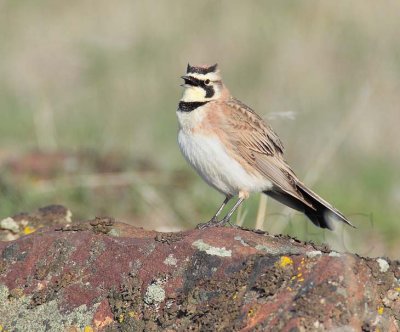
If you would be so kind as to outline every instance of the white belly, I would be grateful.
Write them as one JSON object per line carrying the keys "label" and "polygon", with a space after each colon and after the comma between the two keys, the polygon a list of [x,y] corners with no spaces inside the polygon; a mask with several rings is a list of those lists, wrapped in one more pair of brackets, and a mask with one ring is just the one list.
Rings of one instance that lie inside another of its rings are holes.
{"label": "white belly", "polygon": [[271,182],[258,176],[247,173],[243,167],[238,162],[228,155],[220,141],[214,137],[210,137],[199,134],[193,134],[180,129],[178,136],[178,142],[181,150],[185,158],[205,181],[223,194],[237,195],[239,191],[258,192],[271,188],[272,186]]}

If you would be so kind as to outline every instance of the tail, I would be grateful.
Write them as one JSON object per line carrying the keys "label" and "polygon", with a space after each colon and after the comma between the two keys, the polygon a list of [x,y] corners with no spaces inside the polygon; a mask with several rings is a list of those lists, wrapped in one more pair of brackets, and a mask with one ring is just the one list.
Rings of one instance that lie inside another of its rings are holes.
{"label": "tail", "polygon": [[296,188],[301,196],[297,197],[290,193],[274,188],[273,191],[265,191],[264,193],[286,205],[305,214],[316,226],[333,230],[332,220],[339,220],[355,228],[343,214],[304,185],[304,184],[296,180]]}

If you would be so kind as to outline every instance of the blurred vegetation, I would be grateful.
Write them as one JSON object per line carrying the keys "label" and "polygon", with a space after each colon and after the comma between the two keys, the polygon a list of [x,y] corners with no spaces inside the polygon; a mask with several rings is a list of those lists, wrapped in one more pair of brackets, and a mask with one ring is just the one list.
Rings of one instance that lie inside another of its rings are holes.
{"label": "blurred vegetation", "polygon": [[[71,208],[77,217],[82,218],[105,214],[150,228],[165,229],[189,228],[210,217],[223,198],[206,185],[185,163],[176,144],[177,125],[175,112],[181,92],[179,85],[187,63],[219,63],[225,82],[235,96],[250,105],[276,129],[285,144],[287,158],[299,177],[351,218],[359,229],[344,229],[334,234],[316,229],[300,215],[287,216],[288,210],[268,199],[263,228],[273,232],[286,232],[304,239],[312,239],[364,254],[399,257],[400,216],[399,140],[400,106],[400,2],[388,1],[383,4],[370,1],[277,1],[273,2],[207,1],[195,2],[179,1],[157,2],[121,1],[117,3],[104,1],[2,1],[0,5],[0,158],[2,170],[0,177],[0,218],[51,203],[61,203]],[[30,169],[38,163],[54,164],[39,154],[65,152],[57,172],[49,174]],[[253,228],[261,196],[254,194],[241,211],[241,221]],[[118,167],[106,166],[114,161]],[[37,159],[32,151],[40,151]]]}

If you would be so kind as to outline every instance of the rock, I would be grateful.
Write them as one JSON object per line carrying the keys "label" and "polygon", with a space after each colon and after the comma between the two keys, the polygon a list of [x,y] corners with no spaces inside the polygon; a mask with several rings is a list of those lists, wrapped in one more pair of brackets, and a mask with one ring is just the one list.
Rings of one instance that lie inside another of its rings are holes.
{"label": "rock", "polygon": [[273,236],[266,233],[234,228],[219,228],[172,233],[157,233],[117,222],[111,218],[97,218],[88,222],[69,223],[57,213],[44,213],[34,213],[37,230],[16,240],[0,242],[0,330],[17,331],[129,331],[190,330],[194,331],[243,330],[303,331],[307,330],[394,331],[399,330],[400,310],[400,262],[387,259],[372,259],[346,253],[331,252],[328,248],[302,242],[286,236]]}
{"label": "rock", "polygon": [[72,212],[62,205],[51,205],[39,209],[38,211],[31,213],[20,213],[14,216],[6,218],[0,221],[0,241],[9,241],[18,239],[21,235],[27,235],[36,231],[36,230],[45,226],[57,224],[64,224],[71,223]]}
{"label": "rock", "polygon": [[6,230],[10,231],[15,234],[17,234],[19,231],[19,226],[15,221],[13,218],[9,217],[6,218],[0,221],[0,229],[2,230]]}

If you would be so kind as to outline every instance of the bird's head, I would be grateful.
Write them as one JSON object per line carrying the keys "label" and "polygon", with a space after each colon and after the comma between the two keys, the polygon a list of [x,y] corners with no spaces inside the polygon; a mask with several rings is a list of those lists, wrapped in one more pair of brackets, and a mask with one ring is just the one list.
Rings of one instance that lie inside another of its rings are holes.
{"label": "bird's head", "polygon": [[181,77],[184,81],[183,87],[185,88],[183,94],[181,101],[188,102],[204,102],[214,100],[220,98],[224,88],[218,68],[217,64],[210,66],[206,65],[196,66],[192,66],[188,63],[187,70],[185,75]]}

